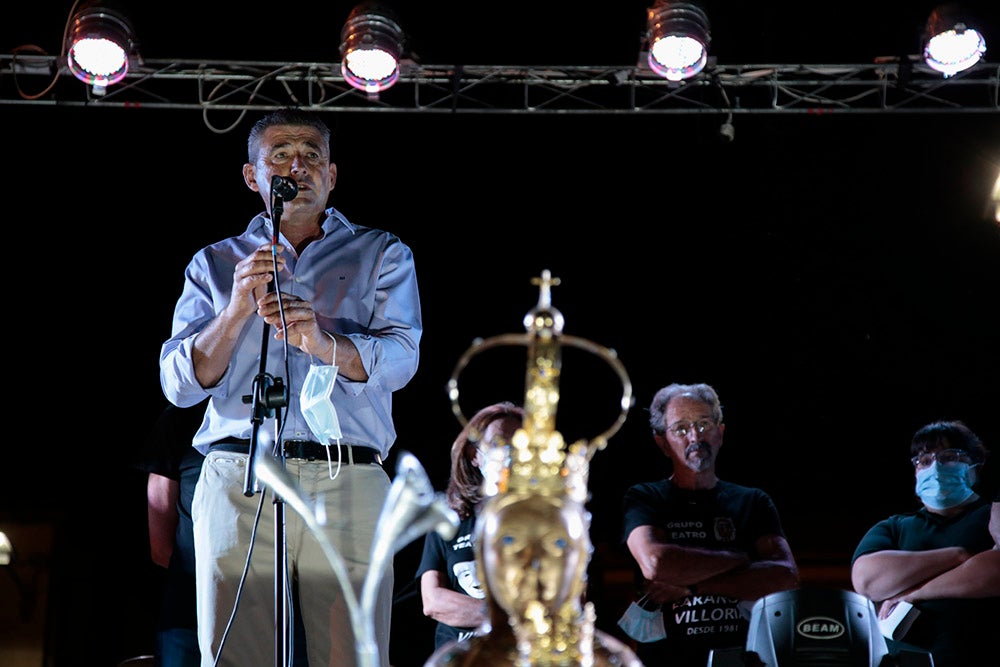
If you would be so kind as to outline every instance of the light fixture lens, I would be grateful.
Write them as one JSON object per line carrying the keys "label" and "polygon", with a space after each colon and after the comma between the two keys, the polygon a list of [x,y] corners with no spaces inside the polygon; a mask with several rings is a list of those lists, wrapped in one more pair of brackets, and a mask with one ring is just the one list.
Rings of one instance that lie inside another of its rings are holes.
{"label": "light fixture lens", "polygon": [[107,39],[82,39],[73,46],[69,54],[69,65],[75,76],[86,83],[94,83],[106,85],[117,83],[126,75],[128,67],[127,55],[120,45]]}
{"label": "light fixture lens", "polygon": [[129,65],[128,59],[133,43],[132,29],[129,23],[123,16],[95,4],[85,7],[73,16],[67,38],[66,49],[68,65],[74,76],[85,83],[100,86],[107,86],[118,82],[126,76]]}
{"label": "light fixture lens", "polygon": [[648,64],[653,71],[667,79],[674,82],[693,77],[702,71],[707,63],[710,38],[708,17],[696,2],[674,2],[667,0],[658,0],[647,11]]}
{"label": "light fixture lens", "polygon": [[358,49],[345,55],[342,65],[342,73],[346,80],[353,86],[369,93],[376,93],[388,88],[396,82],[399,71],[396,58],[392,54],[380,49]]}
{"label": "light fixture lens", "polygon": [[678,81],[695,75],[703,69],[707,61],[707,52],[703,44],[694,38],[685,36],[669,35],[654,42],[649,52],[649,63],[653,71],[671,81]]}
{"label": "light fixture lens", "polygon": [[958,24],[952,29],[941,32],[929,38],[924,49],[924,58],[927,65],[948,77],[975,65],[982,57],[986,50],[985,38],[975,29],[967,28],[962,24]]}

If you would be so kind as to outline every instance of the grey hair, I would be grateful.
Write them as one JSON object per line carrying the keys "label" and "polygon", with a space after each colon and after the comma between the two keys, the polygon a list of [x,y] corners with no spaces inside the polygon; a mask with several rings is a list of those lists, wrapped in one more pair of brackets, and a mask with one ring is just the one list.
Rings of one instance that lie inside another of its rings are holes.
{"label": "grey hair", "polygon": [[703,403],[711,409],[712,415],[716,424],[722,423],[723,414],[722,409],[716,390],[706,383],[686,384],[673,383],[658,390],[653,399],[649,408],[651,429],[655,435],[662,435],[666,434],[665,414],[670,401],[677,397],[687,397]]}
{"label": "grey hair", "polygon": [[285,107],[272,112],[256,121],[248,134],[248,161],[252,163],[256,162],[259,153],[261,140],[265,131],[272,126],[285,125],[311,127],[318,131],[329,151],[331,140],[331,130],[317,113],[294,107]]}

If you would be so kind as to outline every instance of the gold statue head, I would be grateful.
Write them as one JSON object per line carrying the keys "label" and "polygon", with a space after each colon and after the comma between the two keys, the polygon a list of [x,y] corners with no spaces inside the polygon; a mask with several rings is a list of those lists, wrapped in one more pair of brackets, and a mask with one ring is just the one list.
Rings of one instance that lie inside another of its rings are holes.
{"label": "gold statue head", "polygon": [[580,597],[586,588],[586,570],[592,551],[589,533],[590,515],[581,504],[564,495],[507,494],[491,498],[477,522],[480,568],[485,575],[487,589],[501,607],[511,616],[521,619],[532,617],[542,608],[551,616],[559,611],[566,603]]}
{"label": "gold statue head", "polygon": [[[467,424],[459,406],[458,375],[473,355],[498,345],[523,344],[528,349],[523,422],[511,439],[483,451],[483,502],[476,523],[476,558],[489,600],[506,613],[510,632],[500,635],[494,647],[484,638],[452,653],[442,652],[441,659],[464,652],[470,660],[484,650],[500,665],[508,664],[512,651],[511,640],[516,642],[516,665],[603,665],[610,656],[608,643],[602,634],[595,653],[595,615],[592,604],[584,604],[588,566],[593,548],[590,539],[590,513],[585,509],[589,460],[621,426],[632,403],[630,380],[616,354],[589,341],[563,335],[563,316],[551,303],[551,288],[561,282],[547,271],[531,282],[540,287],[538,303],[523,319],[526,335],[505,335],[478,341],[460,359],[448,385],[454,413]],[[555,426],[560,395],[561,347],[569,344],[600,356],[617,372],[623,387],[620,416],[612,426],[589,442],[581,440],[568,446]],[[624,646],[614,646],[615,655],[628,657],[616,664],[638,664]]]}

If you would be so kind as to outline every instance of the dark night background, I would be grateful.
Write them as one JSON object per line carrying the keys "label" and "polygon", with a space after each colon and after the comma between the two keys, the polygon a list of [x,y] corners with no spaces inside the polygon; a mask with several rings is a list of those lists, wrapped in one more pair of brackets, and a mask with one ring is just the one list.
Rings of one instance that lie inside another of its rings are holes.
{"label": "dark night background", "polygon": [[[623,427],[593,459],[590,476],[595,562],[592,574],[599,624],[610,630],[628,602],[601,596],[602,571],[625,564],[618,542],[620,498],[628,485],[668,474],[649,432],[646,409],[655,390],[671,381],[711,383],[722,399],[728,429],[718,468],[721,478],[766,489],[781,511],[790,543],[803,564],[845,569],[863,531],[887,514],[916,508],[908,439],[919,426],[936,419],[964,419],[994,451],[1000,450],[998,305],[1000,290],[1000,229],[988,211],[989,192],[1000,168],[1000,113],[738,115],[732,144],[718,140],[719,115],[329,114],[340,178],[330,202],[355,223],[392,230],[415,251],[425,325],[419,373],[395,398],[399,450],[415,453],[441,491],[447,480],[449,446],[459,428],[444,387],[474,338],[524,332],[521,319],[539,299],[531,280],[547,268],[561,280],[552,301],[565,317],[565,333],[615,350],[630,375],[636,403]],[[246,135],[257,113],[14,105],[2,106],[10,269],[7,457],[0,466],[0,518],[7,524],[50,523],[54,528],[51,636],[66,664],[107,664],[145,650],[158,580],[146,552],[144,476],[129,466],[165,402],[158,385],[158,355],[190,255],[209,242],[241,232],[263,202],[242,183]],[[423,63],[633,65],[648,3],[631,1],[540,9],[530,2],[476,9],[459,2],[406,3],[400,15]],[[933,3],[879,2],[862,21],[838,4],[770,3],[762,10],[711,3],[713,51],[721,63],[865,63],[880,55],[917,52],[920,28]],[[340,26],[353,3],[331,2],[318,9],[287,4],[251,17],[245,4],[213,1],[195,11],[139,2],[129,11],[146,57],[315,61],[335,60]],[[607,365],[574,348],[564,349],[558,428],[568,441],[595,436],[613,423],[622,389]],[[523,400],[525,350],[503,348],[478,355],[461,376],[462,406],[468,416],[488,400]],[[70,2],[38,2],[0,26],[0,50],[31,42],[55,54]],[[393,618],[396,628],[414,629],[415,654],[432,632],[417,606],[407,605]],[[397,558],[397,587],[414,573],[420,544],[412,544]],[[784,39],[795,19],[809,26]],[[987,485],[996,489],[997,471],[987,469]],[[995,43],[985,59],[997,63]],[[985,17],[996,27],[996,6]]]}

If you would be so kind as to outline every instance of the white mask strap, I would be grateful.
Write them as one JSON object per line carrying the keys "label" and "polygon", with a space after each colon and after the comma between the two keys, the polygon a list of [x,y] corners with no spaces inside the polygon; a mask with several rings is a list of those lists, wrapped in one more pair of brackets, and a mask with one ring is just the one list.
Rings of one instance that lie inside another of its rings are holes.
{"label": "white mask strap", "polygon": [[[330,446],[327,442],[325,446],[327,454],[328,471],[331,481],[336,479],[340,471],[342,463],[342,449],[340,445],[340,439],[336,438],[337,450],[337,467],[336,472],[333,471],[330,453]],[[332,333],[326,332],[334,344],[331,365],[337,366],[336,358],[337,348],[337,339]]]}
{"label": "white mask strap", "polygon": [[330,453],[330,443],[325,444],[325,448],[327,455],[328,467],[328,471],[331,481],[336,479],[341,469],[342,461],[342,454],[343,454],[339,438],[336,439],[337,453],[337,467],[336,472],[333,471]]}

